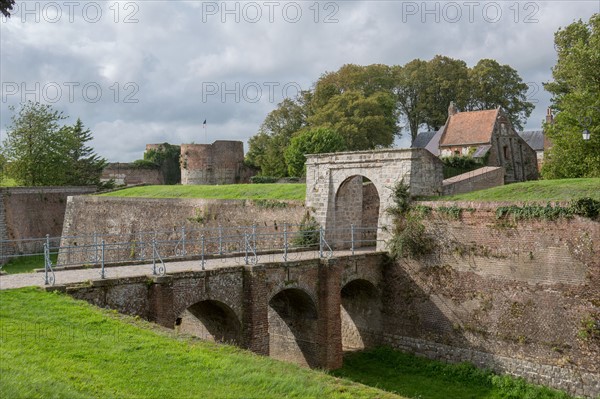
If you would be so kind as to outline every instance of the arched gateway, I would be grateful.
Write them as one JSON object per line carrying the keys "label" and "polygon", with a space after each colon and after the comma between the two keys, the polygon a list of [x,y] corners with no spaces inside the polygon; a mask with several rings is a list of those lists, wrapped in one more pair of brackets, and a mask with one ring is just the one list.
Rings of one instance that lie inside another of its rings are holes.
{"label": "arched gateway", "polygon": [[[326,231],[326,238],[328,242],[338,247],[348,246],[348,233],[343,233],[352,226],[364,228],[377,227],[377,249],[384,249],[384,242],[390,234],[381,228],[390,225],[390,217],[386,210],[393,205],[391,194],[394,184],[402,180],[410,186],[411,194],[416,196],[437,195],[441,192],[443,176],[442,162],[427,150],[419,148],[413,149],[398,149],[307,155],[306,200],[307,208],[312,209],[316,220]],[[378,200],[377,208],[378,216],[376,225],[366,212],[372,212],[375,207],[369,200]],[[368,184],[372,184],[374,188],[369,188]]]}

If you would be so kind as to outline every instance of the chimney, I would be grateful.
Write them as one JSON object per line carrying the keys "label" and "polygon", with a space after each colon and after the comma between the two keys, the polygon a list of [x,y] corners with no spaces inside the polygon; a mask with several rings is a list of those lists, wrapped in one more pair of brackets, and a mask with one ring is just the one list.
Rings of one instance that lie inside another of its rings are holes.
{"label": "chimney", "polygon": [[550,107],[547,108],[546,123],[548,124],[552,124],[553,122],[553,118],[552,111]]}
{"label": "chimney", "polygon": [[458,113],[458,111],[453,101],[451,101],[449,106],[448,109],[448,117],[450,117]]}

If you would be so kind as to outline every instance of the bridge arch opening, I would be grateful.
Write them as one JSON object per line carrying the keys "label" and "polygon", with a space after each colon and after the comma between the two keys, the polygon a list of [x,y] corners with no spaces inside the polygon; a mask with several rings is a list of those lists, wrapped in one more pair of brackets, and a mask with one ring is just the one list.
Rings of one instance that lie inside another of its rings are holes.
{"label": "bridge arch opening", "polygon": [[179,332],[195,336],[204,340],[230,344],[240,346],[242,342],[241,327],[241,323],[233,310],[227,305],[219,301],[210,300],[206,300],[194,304],[186,309],[176,322],[175,328]]}
{"label": "bridge arch opening", "polygon": [[335,195],[334,244],[336,248],[350,248],[352,245],[352,233],[350,229],[353,224],[355,228],[354,233],[354,248],[375,246],[377,238],[380,208],[380,197],[377,188],[373,182],[365,176],[359,175],[354,175],[345,179],[340,185]]}
{"label": "bridge arch opening", "polygon": [[317,308],[311,297],[304,290],[292,288],[281,291],[269,301],[268,317],[269,333],[269,355],[274,358],[292,362],[311,367],[318,367],[318,359],[316,338],[317,334]]}
{"label": "bridge arch opening", "polygon": [[382,332],[381,297],[376,287],[370,281],[359,279],[348,283],[342,288],[341,295],[341,316],[342,338],[342,347],[344,351],[353,351],[371,348],[381,344]]}

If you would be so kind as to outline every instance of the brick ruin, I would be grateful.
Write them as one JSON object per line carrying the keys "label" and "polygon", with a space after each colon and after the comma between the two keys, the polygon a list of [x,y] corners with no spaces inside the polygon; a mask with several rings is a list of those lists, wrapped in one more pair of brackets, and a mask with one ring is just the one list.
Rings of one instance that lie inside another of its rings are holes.
{"label": "brick ruin", "polygon": [[211,144],[182,144],[180,161],[181,169],[181,183],[184,185],[212,185],[229,184],[248,183],[253,173],[249,168],[244,165],[244,158],[243,143],[239,141],[218,140]]}

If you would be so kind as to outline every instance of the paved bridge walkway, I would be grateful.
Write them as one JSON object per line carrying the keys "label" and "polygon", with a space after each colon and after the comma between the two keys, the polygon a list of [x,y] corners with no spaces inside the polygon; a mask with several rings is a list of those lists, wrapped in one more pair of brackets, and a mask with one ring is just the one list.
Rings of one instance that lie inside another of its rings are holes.
{"label": "paved bridge walkway", "polygon": [[[0,289],[11,289],[32,286],[46,287],[44,273],[36,272],[5,275],[0,275]],[[82,269],[55,271],[55,284],[59,285],[79,283],[101,279],[100,268],[95,267]],[[153,263],[144,263],[135,265],[121,266],[106,266],[105,271],[105,277],[109,279],[153,275]],[[204,266],[206,270],[246,265],[244,256],[236,256],[211,259],[207,259]],[[167,274],[182,272],[202,270],[201,260],[175,261],[169,260],[165,265]],[[288,262],[315,259],[319,258],[319,251],[290,252],[287,257]],[[283,262],[283,254],[267,254],[265,255],[258,255],[256,264],[260,264],[276,262]],[[355,249],[354,254],[360,254],[371,253],[375,251],[375,247]],[[335,250],[333,257],[353,255],[351,250]],[[157,262],[157,268],[161,265]],[[40,264],[41,269],[44,264]]]}

